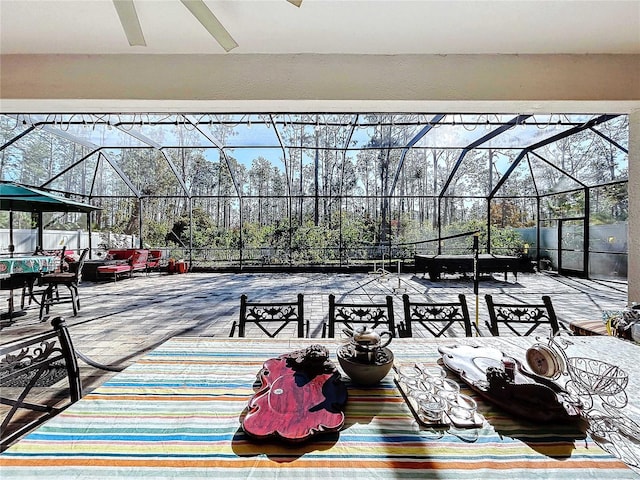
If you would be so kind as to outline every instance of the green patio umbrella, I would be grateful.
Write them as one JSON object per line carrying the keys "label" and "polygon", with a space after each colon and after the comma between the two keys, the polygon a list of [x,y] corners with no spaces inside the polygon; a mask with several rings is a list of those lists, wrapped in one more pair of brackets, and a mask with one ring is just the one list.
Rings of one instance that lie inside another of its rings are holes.
{"label": "green patio umbrella", "polygon": [[10,251],[13,255],[13,211],[20,211],[37,213],[44,212],[81,212],[88,213],[95,210],[99,210],[101,208],[72,200],[35,188],[11,182],[3,181],[0,184],[0,210],[9,211],[9,235]]}

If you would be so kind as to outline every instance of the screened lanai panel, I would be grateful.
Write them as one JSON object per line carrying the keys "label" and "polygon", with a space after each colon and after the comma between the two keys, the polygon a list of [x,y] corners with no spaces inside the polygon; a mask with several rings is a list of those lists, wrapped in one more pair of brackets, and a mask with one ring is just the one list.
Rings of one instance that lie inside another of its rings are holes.
{"label": "screened lanai panel", "polygon": [[540,202],[540,216],[543,221],[562,219],[568,219],[583,218],[585,215],[585,194],[584,190],[575,190],[577,191],[565,192],[541,197]]}
{"label": "screened lanai panel", "polygon": [[537,203],[535,198],[519,197],[513,198],[495,198],[491,200],[491,224],[493,227],[506,228],[524,228],[535,227],[537,218]]}
{"label": "screened lanai panel", "polygon": [[628,158],[626,152],[615,146],[592,130],[585,130],[570,137],[564,138],[536,150],[535,153],[560,170],[574,177],[581,182],[588,185],[594,185],[622,179],[626,179]]}
{"label": "screened lanai panel", "polygon": [[77,124],[72,120],[67,124],[59,124],[53,129],[68,134],[82,141],[101,147],[109,148],[126,147],[143,147],[149,145],[130,134],[129,130],[134,130],[127,125],[113,124],[98,119],[94,124],[84,123]]}
{"label": "screened lanai panel", "polygon": [[283,159],[282,149],[262,149],[244,148],[242,149],[225,149],[226,156],[234,161],[234,174],[243,196],[284,196],[289,194],[289,186],[291,182],[291,166],[289,161]]}
{"label": "screened lanai panel", "polygon": [[[488,189],[490,177],[489,166],[489,161],[490,155],[483,151],[474,149],[468,152],[458,152],[454,150],[443,150],[438,163],[439,173],[439,177],[449,183],[443,183],[441,192],[445,195],[450,196],[480,196],[485,197],[488,193]],[[491,157],[496,156],[492,153]]]}
{"label": "screened lanai panel", "polygon": [[627,274],[628,234],[628,226],[627,222],[629,210],[627,188],[627,183],[623,182],[590,189],[589,262],[589,275],[598,278],[625,278]]}
{"label": "screened lanai panel", "polygon": [[8,142],[17,137],[18,137],[32,128],[32,125],[17,115],[6,115],[0,114],[0,145],[4,145]]}
{"label": "screened lanai panel", "polygon": [[453,174],[448,188],[445,195],[459,195],[484,197],[488,195],[491,187],[497,179],[493,179],[499,175],[495,170],[495,165],[499,160],[506,161],[504,156],[492,150],[485,150],[475,149],[468,152],[463,156],[458,168]]}
{"label": "screened lanai panel", "polygon": [[403,165],[400,171],[399,185],[395,187],[399,195],[403,194],[411,197],[420,196],[436,195],[439,193],[438,186],[438,160],[440,156],[437,150],[433,149],[422,149],[412,148],[406,152]]}
{"label": "screened lanai panel", "polygon": [[89,154],[91,150],[66,138],[55,135],[44,129],[37,129],[20,138],[0,152],[2,156],[2,179],[11,180],[31,185],[42,185],[66,169],[72,166],[83,157]]}
{"label": "screened lanai panel", "polygon": [[581,126],[586,122],[598,116],[594,115],[532,115],[522,119],[517,125],[514,125],[500,134],[482,144],[480,148],[503,148],[514,149],[518,148],[523,149],[560,134],[566,132],[572,128]]}
{"label": "screened lanai panel", "polygon": [[[586,184],[591,186],[618,180],[626,180],[628,176],[628,118],[625,116],[616,118],[573,137],[573,141],[577,142],[570,151],[572,156],[578,158],[569,164],[570,171],[575,171],[577,178]],[[557,151],[556,157],[568,149]],[[548,150],[555,152],[552,148]]]}
{"label": "screened lanai panel", "polygon": [[[502,183],[495,193],[494,197],[533,197],[537,196],[537,186],[532,175],[532,170],[529,164],[528,155],[521,155],[522,152],[510,150],[500,150],[493,165],[493,172],[491,186],[493,190],[502,180]],[[515,161],[519,161],[510,173],[509,170]]]}
{"label": "screened lanai panel", "polygon": [[[445,237],[477,231],[481,231],[480,246],[482,250],[486,249],[486,234],[487,216],[487,199],[474,199],[454,197],[444,197],[441,199],[440,216],[442,236]],[[467,235],[456,238],[445,240],[441,242],[442,253],[451,254],[467,254],[471,253],[473,242],[472,236]]]}
{"label": "screened lanai panel", "polygon": [[107,150],[112,163],[116,165],[137,191],[142,195],[181,195],[185,194],[176,175],[183,175],[182,171],[174,172],[169,165],[168,158],[163,151],[150,148]]}
{"label": "screened lanai panel", "polygon": [[156,173],[156,178],[154,190],[160,194],[165,191],[169,194],[186,195],[184,188],[193,195],[209,195],[212,187],[218,177],[217,165],[220,157],[220,151],[215,148],[185,148],[164,148],[153,155],[160,168]]}
{"label": "screened lanai panel", "polygon": [[47,181],[45,186],[50,189],[62,192],[67,192],[87,197],[92,193],[92,187],[96,171],[99,161],[99,154],[95,153],[87,157],[82,157],[75,162],[69,169]]}
{"label": "screened lanai panel", "polygon": [[[130,197],[101,197],[93,200],[92,204],[102,209],[93,213],[93,221],[97,230],[102,230],[106,232],[113,231],[137,237],[139,230],[139,203],[138,199]],[[102,247],[106,249],[111,248],[119,248],[122,246],[115,243],[110,243]],[[120,240],[114,238],[114,242]],[[129,245],[135,245],[135,243],[129,243]]]}
{"label": "screened lanai panel", "polygon": [[118,158],[120,153],[119,149],[114,151],[103,151],[99,154],[94,178],[93,187],[91,194],[92,197],[135,197],[137,193],[132,190],[123,176],[117,169],[119,166]]}
{"label": "screened lanai panel", "polygon": [[543,195],[555,192],[574,190],[583,186],[578,180],[564,172],[553,163],[544,158],[540,158],[534,154],[528,154],[528,159],[537,189],[538,194]]}
{"label": "screened lanai panel", "polygon": [[426,122],[432,125],[431,129],[420,141],[416,143],[416,147],[441,148],[457,148],[462,149],[478,141],[514,118],[514,115],[493,115],[487,120],[487,115],[470,115],[450,114],[445,116],[440,122]]}
{"label": "screened lanai panel", "polygon": [[232,118],[228,119],[231,123],[219,125],[205,126],[205,129],[224,146],[230,148],[256,147],[275,148],[280,148],[281,145],[273,125],[268,117],[265,119],[260,119],[249,114],[246,119],[238,118]]}
{"label": "screened lanai panel", "polygon": [[122,130],[128,131],[130,135],[140,139],[141,143],[148,145],[159,147],[203,147],[212,146],[212,143],[191,123],[191,119],[187,116],[171,114],[164,115],[140,114],[134,117],[129,125],[122,125]]}
{"label": "screened lanai panel", "polygon": [[628,186],[626,182],[622,182],[603,186],[590,188],[590,212],[591,224],[595,225],[600,224],[626,222],[629,214],[629,207],[628,194],[627,190]]}
{"label": "screened lanai panel", "polygon": [[389,148],[401,148],[407,145],[408,143],[422,127],[417,116],[364,114],[359,116],[355,128],[332,127],[325,139],[325,144],[331,144],[336,148],[346,148],[348,137],[351,132],[351,141],[348,146],[361,149],[383,150]]}

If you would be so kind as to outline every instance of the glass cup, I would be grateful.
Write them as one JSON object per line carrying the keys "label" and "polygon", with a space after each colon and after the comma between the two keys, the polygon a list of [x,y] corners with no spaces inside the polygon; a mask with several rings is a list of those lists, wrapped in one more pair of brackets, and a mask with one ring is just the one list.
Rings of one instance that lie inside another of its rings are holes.
{"label": "glass cup", "polygon": [[414,399],[416,402],[418,406],[419,406],[421,402],[424,402],[429,400],[432,395],[432,393],[421,389],[414,389],[409,392],[409,397]]}
{"label": "glass cup", "polygon": [[441,379],[437,382],[434,383],[438,391],[442,390],[448,392],[459,393],[460,389],[459,384],[455,381],[450,379]]}
{"label": "glass cup", "polygon": [[473,421],[477,408],[477,404],[474,399],[467,395],[463,394],[457,394],[453,402],[449,402],[448,412],[449,416],[464,422]]}
{"label": "glass cup", "polygon": [[425,378],[443,378],[446,376],[446,372],[443,368],[438,365],[428,365],[420,363],[415,366],[420,370],[420,371]]}
{"label": "glass cup", "polygon": [[457,382],[452,380],[441,377],[425,377],[424,380],[425,383],[429,384],[429,389],[436,394],[441,390],[447,391],[449,392],[458,393],[460,388]]}
{"label": "glass cup", "polygon": [[419,389],[419,384],[421,380],[421,375],[419,370],[415,366],[409,365],[403,365],[398,368],[398,381],[404,385],[409,391],[415,389]]}
{"label": "glass cup", "polygon": [[429,393],[426,397],[421,400],[418,404],[419,411],[426,422],[436,423],[442,421],[444,411],[446,410],[446,404],[444,400],[438,396]]}
{"label": "glass cup", "polygon": [[453,391],[449,390],[441,389],[434,393],[444,401],[446,402],[447,406],[448,406],[455,403],[458,395],[458,392]]}
{"label": "glass cup", "polygon": [[397,372],[399,377],[407,377],[409,378],[416,377],[416,378],[421,376],[421,371],[414,365],[403,364],[398,367]]}

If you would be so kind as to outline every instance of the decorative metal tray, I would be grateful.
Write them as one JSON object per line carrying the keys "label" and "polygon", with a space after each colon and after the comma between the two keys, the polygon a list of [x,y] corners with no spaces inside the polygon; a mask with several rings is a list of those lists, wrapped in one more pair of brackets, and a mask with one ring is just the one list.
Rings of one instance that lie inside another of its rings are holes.
{"label": "decorative metal tray", "polygon": [[251,398],[241,422],[242,427],[247,434],[255,438],[264,439],[276,438],[292,442],[301,442],[321,433],[339,431],[344,423],[344,409],[347,399],[347,390],[335,365],[329,358],[329,353],[325,346],[312,345],[306,349],[289,353],[266,361],[257,376],[261,384],[258,390]]}
{"label": "decorative metal tray", "polygon": [[[562,422],[580,420],[582,411],[582,403],[578,398],[562,388],[556,383],[525,369],[519,360],[505,355],[502,351],[494,348],[463,345],[443,346],[439,348],[445,366],[456,374],[476,392],[484,398],[511,413],[537,422]],[[505,369],[505,362],[513,367],[509,373]]]}

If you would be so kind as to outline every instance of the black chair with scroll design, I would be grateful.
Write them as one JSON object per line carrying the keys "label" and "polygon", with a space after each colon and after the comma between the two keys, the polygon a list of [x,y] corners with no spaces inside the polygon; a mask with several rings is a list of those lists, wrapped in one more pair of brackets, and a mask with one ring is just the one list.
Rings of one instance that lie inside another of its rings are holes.
{"label": "black chair with scroll design", "polygon": [[[242,295],[241,300],[239,321],[233,323],[229,337],[233,337],[237,329],[239,337],[245,337],[248,333],[259,332],[273,338],[284,331],[294,330],[290,326],[294,325],[297,338],[303,338],[309,335],[309,322],[304,320],[304,294],[297,294],[297,301],[293,302],[263,301],[263,302],[249,301],[247,295]],[[252,325],[258,328],[251,328]],[[252,331],[248,332],[247,327]]]}
{"label": "black chair with scroll design", "polygon": [[334,294],[329,294],[329,316],[328,325],[323,325],[322,337],[335,338],[335,333],[336,323],[353,330],[361,326],[367,326],[373,329],[382,326],[396,336],[396,331],[393,304],[393,299],[390,295],[385,297],[385,302],[377,303],[358,302],[354,303],[336,302],[336,298]]}
{"label": "black chair with scroll design", "polygon": [[507,327],[515,336],[528,336],[541,325],[548,325],[551,329],[554,335],[559,332],[559,323],[557,319],[553,305],[549,296],[542,296],[542,303],[533,304],[515,303],[498,303],[494,302],[492,295],[485,295],[485,298],[489,312],[490,322],[487,322],[487,326],[493,336],[499,336],[499,325],[501,324]]}
{"label": "black chair with scroll design", "polygon": [[[74,348],[65,320],[61,317],[56,317],[51,322],[53,329],[49,331],[18,340],[0,346],[0,403],[8,408],[2,408],[2,422],[0,426],[1,452],[26,433],[63,410],[84,396],[78,363],[78,359],[98,369],[113,372],[123,371],[124,367],[119,365],[104,365],[85,356]],[[66,377],[68,385],[60,383]],[[46,394],[41,391],[47,387]]]}
{"label": "black chair with scroll design", "polygon": [[460,325],[464,327],[465,336],[469,337],[473,336],[473,328],[479,336],[478,326],[471,322],[465,296],[462,294],[458,294],[458,302],[444,302],[432,303],[411,301],[408,294],[403,294],[404,320],[398,326],[398,336],[403,337],[414,337],[416,327],[435,337],[448,336],[456,336],[456,327]]}

